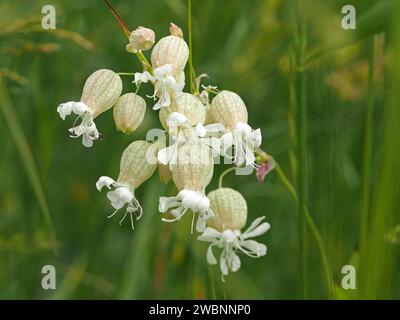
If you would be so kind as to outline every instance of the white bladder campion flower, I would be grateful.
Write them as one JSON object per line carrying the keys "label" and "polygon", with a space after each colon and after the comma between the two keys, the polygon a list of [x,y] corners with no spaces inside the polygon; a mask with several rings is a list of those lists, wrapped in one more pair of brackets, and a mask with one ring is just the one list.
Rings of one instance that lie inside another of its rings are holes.
{"label": "white bladder campion flower", "polygon": [[[163,218],[162,220],[168,222],[172,222],[180,220],[188,210],[192,211],[194,220],[194,214],[198,214],[196,230],[201,233],[205,228],[206,221],[212,217],[213,213],[210,207],[210,203],[208,199],[205,195],[205,189],[211,180],[213,173],[213,161],[210,149],[200,143],[191,141],[183,144],[178,150],[176,162],[172,162],[168,165],[172,173],[172,178],[179,192],[177,196],[173,197],[161,197],[159,201],[159,211],[165,214],[168,210],[172,209],[169,213],[173,215],[172,219]],[[193,229],[193,219],[192,221],[192,231]]]}
{"label": "white bladder campion flower", "polygon": [[229,271],[234,272],[238,271],[241,266],[240,254],[244,254],[251,257],[257,258],[265,255],[267,251],[267,246],[250,239],[259,236],[267,232],[270,226],[267,222],[263,222],[265,217],[260,217],[254,220],[252,224],[243,232],[240,230],[245,226],[247,218],[247,205],[245,200],[239,192],[229,188],[220,188],[209,193],[210,206],[215,216],[207,221],[207,227],[203,233],[197,239],[201,241],[210,242],[207,252],[207,262],[215,266],[218,262],[213,252],[213,247],[217,247],[222,250],[219,260],[220,269],[222,273],[222,278],[224,281],[224,276],[228,275]]}
{"label": "white bladder campion flower", "polygon": [[[221,137],[223,152],[225,156],[232,159],[237,166],[248,165],[256,167],[254,154],[255,148],[261,146],[262,138],[260,129],[253,130],[247,123],[248,121],[248,115],[246,106],[240,96],[233,92],[225,90],[223,90],[215,96],[211,103],[209,112],[211,117],[214,122],[222,123],[226,129],[227,132]],[[233,145],[233,155],[227,154],[228,149]]]}
{"label": "white bladder campion flower", "polygon": [[134,192],[141,184],[151,177],[157,167],[157,163],[151,164],[147,161],[147,152],[151,145],[149,142],[139,140],[132,143],[126,148],[121,157],[120,172],[117,180],[116,181],[109,177],[105,176],[100,177],[96,184],[96,187],[100,192],[104,186],[110,190],[107,194],[112,206],[115,210],[108,218],[113,217],[118,211],[124,207],[126,207],[125,213],[120,221],[120,225],[129,213],[133,230],[134,226],[133,221],[133,215],[136,215],[136,220],[140,219],[143,211],[138,201],[135,197]]}
{"label": "white bladder campion flower", "polygon": [[170,106],[172,98],[170,97],[179,97],[182,93],[185,83],[179,77],[178,79],[172,75],[172,68],[170,64],[166,64],[155,69],[154,70],[154,75],[151,75],[147,70],[142,73],[135,73],[135,78],[134,82],[137,86],[141,83],[153,82],[154,88],[154,93],[150,97],[156,100],[158,98],[158,102],[154,105],[153,110],[158,110],[158,109]]}
{"label": "white bladder campion flower", "polygon": [[71,101],[58,105],[57,111],[63,120],[68,116],[72,114],[78,115],[73,125],[78,121],[81,120],[80,124],[69,129],[70,135],[71,137],[76,138],[82,136],[82,144],[86,147],[90,147],[93,145],[93,141],[99,139],[99,133],[94,122],[94,120],[97,116],[111,108],[117,100],[121,93],[122,89],[122,82],[119,76],[111,70],[101,69],[93,73],[87,80],[84,86],[82,96],[80,102]]}
{"label": "white bladder campion flower", "polygon": [[[135,73],[133,82],[137,88],[136,93],[128,92],[121,96],[122,82],[119,75],[130,76],[130,72],[117,73],[106,69],[97,70],[86,81],[80,101],[69,101],[58,106],[57,111],[63,120],[71,114],[77,115],[74,126],[69,130],[71,137],[82,137],[83,146],[90,147],[100,135],[94,122],[96,117],[112,107],[116,129],[126,134],[134,133],[144,120],[147,102],[139,95],[141,84],[152,83],[154,90],[151,96],[156,102],[152,110],[159,110],[159,120],[164,130],[156,129],[157,134],[148,132],[148,138],[157,139],[152,143],[141,140],[132,142],[123,152],[117,179],[102,175],[95,184],[98,190],[107,189],[107,197],[114,210],[107,218],[113,217],[122,209],[121,224],[129,214],[133,230],[135,221],[141,218],[143,210],[134,193],[158,169],[161,181],[174,184],[177,190],[176,196],[159,198],[159,211],[163,214],[162,221],[173,222],[181,220],[187,213],[192,214],[191,230],[202,233],[197,239],[210,243],[207,252],[207,263],[218,264],[212,248],[221,249],[219,260],[222,278],[241,267],[240,253],[256,258],[266,254],[266,246],[251,239],[265,233],[269,228],[269,224],[263,221],[264,217],[257,218],[248,229],[242,232],[247,220],[247,203],[238,191],[227,188],[220,188],[206,195],[206,189],[214,176],[214,156],[223,155],[230,158],[237,166],[250,165],[261,168],[257,171],[258,180],[263,180],[266,174],[273,169],[274,160],[260,149],[261,139],[260,129],[254,130],[249,126],[247,108],[239,95],[230,91],[219,91],[216,86],[201,86],[201,79],[208,76],[204,73],[192,81],[190,93],[183,92],[185,85],[185,68],[189,55],[189,49],[184,39],[182,30],[172,22],[169,28],[171,35],[162,38],[155,44],[155,35],[152,29],[139,27],[130,33],[118,16],[119,21],[130,38],[125,50],[136,54],[143,69]],[[142,52],[152,48],[150,63]],[[230,148],[233,153],[228,155]],[[220,185],[224,174],[220,178]],[[212,100],[211,95],[216,95]]]}

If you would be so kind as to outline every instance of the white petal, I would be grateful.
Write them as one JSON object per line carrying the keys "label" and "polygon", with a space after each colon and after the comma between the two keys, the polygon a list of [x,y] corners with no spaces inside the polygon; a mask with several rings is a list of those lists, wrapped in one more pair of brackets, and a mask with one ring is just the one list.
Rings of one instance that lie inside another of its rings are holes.
{"label": "white petal", "polygon": [[72,107],[75,102],[74,101],[71,101],[61,104],[57,107],[57,111],[62,119],[63,120],[65,120],[66,116],[68,116],[70,115],[72,111]]}
{"label": "white petal", "polygon": [[248,233],[255,229],[265,218],[265,216],[261,216],[263,217],[259,217],[255,219],[243,234],[243,235]]}
{"label": "white petal", "polygon": [[232,251],[231,262],[231,268],[233,272],[235,272],[239,270],[241,266],[241,262],[239,257],[236,253]]}
{"label": "white petal", "polygon": [[173,128],[179,126],[188,124],[188,120],[186,116],[184,114],[177,112],[173,112],[168,116],[167,121],[167,123],[168,127]]}
{"label": "white petal", "polygon": [[200,216],[197,219],[196,227],[196,231],[200,233],[205,231],[206,227],[206,220],[204,219]]}
{"label": "white petal", "polygon": [[92,138],[91,138],[89,133],[85,132],[84,134],[83,132],[82,139],[82,143],[84,146],[88,148],[93,146],[93,142]]}
{"label": "white petal", "polygon": [[226,151],[226,150],[234,144],[233,134],[231,133],[226,133],[221,137],[222,149],[225,153]]}
{"label": "white petal", "polygon": [[254,144],[254,147],[258,147],[260,146],[262,142],[262,138],[261,131],[260,129],[257,129],[252,132]]}
{"label": "white petal", "polygon": [[221,123],[213,123],[215,124],[210,124],[206,126],[205,127],[206,131],[209,132],[223,132],[225,129],[224,125]]}
{"label": "white petal", "polygon": [[98,191],[101,191],[104,186],[105,186],[109,189],[111,189],[111,186],[116,182],[113,179],[107,176],[101,176],[96,183],[96,189],[97,187]]}
{"label": "white petal", "polygon": [[174,145],[164,148],[158,151],[157,157],[159,162],[162,164],[167,165],[172,159],[174,155],[176,150],[176,146]]}
{"label": "white petal", "polygon": [[205,137],[207,132],[206,128],[201,124],[199,123],[195,128],[196,133],[198,137]]}
{"label": "white petal", "polygon": [[253,230],[249,232],[245,232],[243,235],[243,237],[244,239],[256,237],[261,235],[265,233],[269,230],[270,226],[270,224],[266,222],[264,222]]}
{"label": "white petal", "polygon": [[207,227],[203,233],[197,238],[198,240],[203,241],[212,242],[221,238],[221,233],[215,229],[211,228],[212,227]]}
{"label": "white petal", "polygon": [[267,247],[264,244],[256,242],[255,240],[247,240],[240,243],[241,246],[249,250],[253,253],[260,257],[265,255],[267,251]]}
{"label": "white petal", "polygon": [[73,112],[78,115],[81,115],[86,112],[90,112],[90,110],[88,106],[85,103],[81,102],[77,102],[72,105],[72,112]]}
{"label": "white petal", "polygon": [[220,268],[223,275],[227,275],[228,273],[228,268],[226,258],[225,259],[224,254],[221,254],[220,259]]}
{"label": "white petal", "polygon": [[217,261],[212,251],[213,244],[212,246],[212,244],[208,247],[207,252],[207,262],[212,265],[218,264],[217,263]]}
{"label": "white petal", "polygon": [[157,80],[162,80],[163,78],[172,74],[172,68],[170,64],[166,64],[159,67],[154,70],[154,75]]}

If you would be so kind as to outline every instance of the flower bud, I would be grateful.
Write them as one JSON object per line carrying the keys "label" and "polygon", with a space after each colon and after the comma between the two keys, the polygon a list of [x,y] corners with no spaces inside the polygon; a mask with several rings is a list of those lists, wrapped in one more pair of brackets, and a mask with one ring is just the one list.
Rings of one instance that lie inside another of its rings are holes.
{"label": "flower bud", "polygon": [[183,34],[182,29],[178,27],[178,26],[171,22],[170,25],[169,30],[171,34],[172,35],[176,36],[180,38],[183,38]]}
{"label": "flower bud", "polygon": [[222,123],[227,129],[232,130],[236,127],[238,123],[248,123],[248,115],[246,107],[243,101],[240,96],[235,93],[231,91],[223,90],[215,96],[211,103],[210,111],[210,115],[213,121],[217,123]]}
{"label": "flower bud", "polygon": [[120,171],[119,176],[117,181],[121,183],[126,183],[130,185],[133,189],[137,189],[140,185],[152,176],[155,171],[157,167],[156,163],[151,164],[147,159],[147,151],[151,145],[148,141],[139,140],[132,143],[125,149],[122,155],[120,165]]}
{"label": "flower bud", "polygon": [[210,200],[210,206],[214,213],[214,217],[207,221],[208,226],[222,232],[228,229],[233,230],[241,230],[245,226],[247,218],[247,203],[243,196],[238,192],[230,188],[220,188],[209,193],[207,196]]}
{"label": "flower bud", "polygon": [[160,67],[167,64],[171,65],[172,69],[172,74],[175,76],[184,70],[186,64],[189,56],[189,49],[185,41],[181,38],[174,35],[170,35],[159,40],[152,50],[151,61],[153,69]]}
{"label": "flower bud", "polygon": [[178,190],[188,189],[194,191],[203,192],[206,187],[211,181],[213,173],[213,159],[211,150],[205,145],[198,142],[187,142],[178,148],[176,160],[170,163],[170,168],[173,180]]}
{"label": "flower bud", "polygon": [[136,53],[138,51],[142,51],[150,49],[154,44],[155,42],[155,35],[154,31],[148,28],[143,27],[139,26],[138,28],[131,32],[130,36],[129,37],[129,44],[125,47],[128,52]]}
{"label": "flower bud", "polygon": [[183,93],[180,97],[173,101],[169,108],[164,108],[160,109],[159,116],[160,121],[164,129],[168,130],[167,120],[169,115],[173,112],[177,112],[185,115],[188,121],[191,126],[195,126],[199,124],[204,124],[206,116],[205,107],[197,97],[191,94],[187,93]]}
{"label": "flower bud", "polygon": [[128,93],[121,96],[117,101],[113,109],[113,115],[114,119],[117,129],[127,134],[131,133],[137,129],[143,121],[146,109],[146,104],[144,99],[138,95],[132,93]]}
{"label": "flower bud", "polygon": [[91,111],[93,119],[100,114],[111,108],[115,103],[119,97],[122,91],[122,81],[119,75],[112,71],[107,69],[100,69],[93,73],[87,80],[84,85],[83,92],[81,97],[81,101],[87,105]]}

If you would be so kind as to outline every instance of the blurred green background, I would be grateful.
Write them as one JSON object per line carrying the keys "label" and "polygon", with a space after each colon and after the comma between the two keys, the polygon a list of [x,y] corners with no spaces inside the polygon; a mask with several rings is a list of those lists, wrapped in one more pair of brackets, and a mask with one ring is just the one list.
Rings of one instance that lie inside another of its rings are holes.
{"label": "blurred green background", "polygon": [[[79,99],[85,79],[97,69],[108,68],[118,72],[137,72],[140,66],[135,57],[125,51],[126,39],[117,23],[102,1],[43,1],[1,0],[0,5],[0,178],[0,299],[201,299],[214,297],[224,299],[297,299],[306,286],[308,298],[322,299],[383,298],[395,299],[400,297],[400,273],[398,267],[399,220],[400,72],[400,23],[392,24],[391,14],[400,12],[394,0],[390,10],[375,10],[383,1],[214,0],[192,1],[193,61],[197,74],[205,72],[211,77],[206,83],[237,92],[245,101],[249,111],[249,123],[254,128],[260,127],[263,134],[263,149],[273,156],[291,181],[295,184],[298,169],[304,166],[297,161],[298,123],[298,94],[306,97],[308,128],[307,166],[308,190],[307,206],[320,232],[334,283],[334,290],[327,290],[319,251],[308,228],[305,238],[308,281],[299,288],[298,207],[273,171],[261,185],[254,176],[226,176],[224,184],[240,191],[248,199],[249,223],[256,217],[264,214],[271,225],[270,231],[258,240],[268,245],[268,255],[259,259],[243,257],[240,272],[230,274],[223,283],[218,268],[206,266],[206,243],[199,243],[190,232],[190,218],[175,224],[162,223],[157,209],[159,196],[169,194],[172,186],[160,182],[157,173],[136,192],[145,213],[133,232],[128,222],[120,228],[116,219],[105,219],[112,210],[104,193],[97,193],[95,183],[100,175],[117,177],[121,153],[131,141],[144,138],[148,129],[160,127],[157,114],[149,108],[141,128],[130,136],[116,132],[111,110],[99,117],[96,123],[104,138],[88,150],[67,135],[70,121],[63,122],[55,110],[59,103]],[[168,26],[171,21],[182,27],[187,36],[187,4],[184,0],[148,1],[112,0],[113,4],[131,29],[141,25],[155,29],[157,40],[168,34]],[[345,32],[346,40],[339,40],[341,50],[328,49],[299,68],[291,62],[302,47],[307,54],[329,43]],[[357,8],[358,30],[344,32],[341,27],[341,7],[350,2]],[[42,5],[53,4],[57,11],[57,29],[52,31],[41,30]],[[57,272],[57,289],[45,291],[41,286],[41,267],[48,264],[54,265]],[[357,272],[357,290],[342,290],[342,267],[348,264],[355,265]],[[297,5],[304,14],[303,24],[307,34],[307,46],[296,26]],[[124,93],[135,90],[130,77],[124,77]],[[298,72],[307,79],[307,86],[298,92]],[[227,167],[221,166],[207,190],[216,189],[218,175]]]}

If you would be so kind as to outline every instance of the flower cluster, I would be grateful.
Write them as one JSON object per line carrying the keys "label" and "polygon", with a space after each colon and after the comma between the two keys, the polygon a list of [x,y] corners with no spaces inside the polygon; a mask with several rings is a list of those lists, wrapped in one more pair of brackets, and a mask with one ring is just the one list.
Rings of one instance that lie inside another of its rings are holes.
{"label": "flower cluster", "polygon": [[[192,214],[192,232],[199,232],[198,240],[210,242],[206,260],[211,264],[217,264],[212,248],[217,247],[221,249],[219,264],[223,276],[240,268],[239,253],[252,257],[260,257],[266,254],[266,246],[250,239],[265,233],[269,228],[269,224],[262,221],[265,217],[257,218],[245,232],[241,231],[247,221],[247,204],[242,195],[233,189],[221,187],[207,194],[206,189],[213,177],[215,160],[219,155],[237,167],[261,168],[260,174],[264,176],[273,166],[267,167],[265,152],[260,165],[259,148],[262,140],[260,129],[254,129],[249,125],[246,105],[238,94],[227,90],[220,91],[214,86],[200,86],[202,76],[196,79],[192,93],[183,92],[185,85],[185,68],[189,55],[189,49],[180,28],[171,23],[169,35],[162,38],[155,44],[155,34],[151,29],[140,27],[130,33],[127,51],[137,55],[143,67],[142,72],[132,73],[135,91],[121,95],[123,88],[120,74],[104,69],[94,72],[86,81],[80,101],[72,101],[60,104],[57,110],[63,120],[72,113],[77,116],[73,126],[69,131],[71,137],[81,137],[84,147],[91,147],[100,134],[93,120],[112,107],[116,129],[126,134],[134,132],[141,124],[145,116],[146,102],[138,93],[142,85],[151,85],[154,93],[147,97],[154,100],[152,110],[158,110],[160,123],[167,136],[152,143],[142,140],[132,142],[124,151],[121,158],[119,174],[116,180],[107,176],[100,177],[96,184],[97,190],[108,189],[107,196],[114,210],[108,217],[112,217],[121,209],[125,210],[120,223],[129,215],[132,226],[142,216],[143,210],[135,195],[135,190],[158,170],[162,181],[174,183],[177,191],[176,196],[159,198],[159,212],[165,214],[161,221],[174,222],[183,219],[186,214]],[[142,52],[152,49],[150,63]]]}

